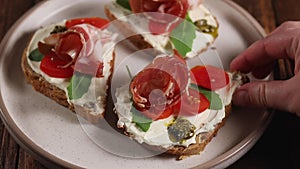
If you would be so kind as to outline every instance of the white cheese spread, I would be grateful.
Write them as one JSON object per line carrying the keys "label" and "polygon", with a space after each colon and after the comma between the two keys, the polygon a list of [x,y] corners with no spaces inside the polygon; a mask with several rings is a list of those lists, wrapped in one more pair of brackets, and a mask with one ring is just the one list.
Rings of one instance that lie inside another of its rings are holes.
{"label": "white cheese spread", "polygon": [[225,116],[225,105],[230,105],[233,93],[236,88],[242,84],[241,79],[233,80],[232,76],[229,72],[230,81],[228,85],[223,88],[219,89],[215,91],[220,97],[222,101],[223,107],[221,110],[212,110],[208,109],[201,113],[194,116],[188,116],[182,117],[192,123],[196,128],[195,133],[193,137],[187,140],[182,143],[176,143],[172,142],[169,138],[168,131],[168,124],[171,124],[174,119],[173,115],[165,119],[158,120],[151,123],[149,130],[145,132],[140,129],[132,120],[133,116],[132,115],[131,108],[132,104],[130,91],[129,89],[129,85],[125,85],[117,89],[115,94],[117,101],[115,104],[116,112],[119,118],[118,122],[118,126],[125,128],[132,138],[140,143],[144,143],[155,146],[160,146],[166,148],[168,148],[175,145],[188,146],[193,143],[196,143],[196,135],[214,130],[216,125],[221,122]]}
{"label": "white cheese spread", "polygon": [[[97,107],[90,113],[96,115],[104,112],[104,107],[107,94],[108,85],[107,84],[108,79],[111,73],[111,62],[113,58],[113,54],[115,42],[113,41],[116,37],[116,34],[112,34],[106,30],[103,30],[99,32],[105,35],[107,34],[112,37],[112,41],[105,42],[102,47],[102,50],[95,50],[96,54],[102,57],[104,65],[103,69],[103,73],[104,77],[96,78],[98,77],[93,77],[87,93],[84,94],[81,98],[73,100],[67,99],[69,102],[79,106],[84,106],[85,104],[92,103]],[[71,78],[57,78],[51,77],[44,73],[40,68],[40,62],[32,61],[27,56],[27,61],[30,67],[37,73],[44,77],[46,81],[60,89],[65,91],[67,98],[68,98],[68,92],[67,88],[70,83]],[[46,27],[40,29],[35,32],[27,48],[26,55],[29,56],[31,52],[37,48],[38,42],[49,36],[51,31],[53,30],[56,25],[64,25],[65,21],[59,23],[50,25]],[[85,29],[89,29],[83,25],[82,28]],[[88,30],[85,31],[88,32]]]}

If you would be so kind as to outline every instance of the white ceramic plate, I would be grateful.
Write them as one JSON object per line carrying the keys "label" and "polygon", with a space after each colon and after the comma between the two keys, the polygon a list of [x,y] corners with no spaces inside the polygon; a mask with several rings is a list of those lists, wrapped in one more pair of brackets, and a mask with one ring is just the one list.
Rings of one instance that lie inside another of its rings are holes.
{"label": "white ceramic plate", "polygon": [[[106,151],[106,147],[113,147],[116,151],[124,148],[128,150],[132,143],[121,140],[114,139],[113,133],[109,132],[103,128],[97,129],[95,138],[85,132],[86,127],[81,125],[76,115],[33,90],[31,86],[26,83],[20,67],[20,63],[22,52],[33,31],[42,26],[69,18],[88,16],[104,16],[103,5],[111,0],[100,1],[96,0],[52,0],[41,3],[25,14],[11,29],[2,41],[0,50],[1,56],[0,76],[1,98],[0,103],[2,112],[1,117],[9,131],[21,145],[42,160],[48,166],[59,165],[70,168],[120,168],[173,168],[223,168],[233,163],[243,155],[253,146],[263,133],[271,117],[271,113],[263,110],[247,110],[235,107],[225,126],[220,130],[218,134],[199,156],[194,156],[181,161],[176,161],[172,158],[159,156],[142,158],[125,157],[117,153]],[[217,49],[224,68],[228,70],[230,61],[239,53],[256,40],[264,37],[264,31],[251,16],[231,1],[211,0],[204,3],[213,12],[220,22],[220,34],[214,45]],[[105,146],[99,146],[94,140],[97,136],[105,142]],[[202,55],[209,55],[212,49]]]}

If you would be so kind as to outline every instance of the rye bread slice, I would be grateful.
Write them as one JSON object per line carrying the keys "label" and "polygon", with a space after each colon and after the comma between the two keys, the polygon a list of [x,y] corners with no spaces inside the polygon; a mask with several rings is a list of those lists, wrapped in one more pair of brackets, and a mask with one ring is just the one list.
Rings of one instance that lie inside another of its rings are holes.
{"label": "rye bread slice", "polygon": [[[105,13],[108,19],[117,27],[119,32],[125,36],[127,40],[129,40],[134,46],[140,50],[152,48],[156,49],[155,48],[152,44],[146,41],[143,35],[142,35],[133,28],[135,25],[130,24],[130,23],[123,20],[123,18],[117,18],[110,9],[110,6],[119,5],[112,2],[104,6]],[[198,50],[194,51],[195,53],[193,56],[193,57],[198,55],[204,52],[213,44],[217,37],[214,37],[212,41],[206,43],[206,46],[197,51]],[[214,18],[217,25],[217,27],[219,27],[219,23],[216,17],[214,16],[212,17]],[[167,44],[167,46],[169,45],[171,44]]]}
{"label": "rye bread slice", "polygon": [[110,21],[113,21],[113,23],[118,29],[119,27],[118,31],[126,37],[127,37],[127,41],[128,40],[135,46],[139,49],[141,50],[144,49],[153,48],[151,44],[146,41],[145,40],[143,36],[134,31],[134,29],[132,29],[132,25],[131,25],[127,22],[123,22],[122,20],[118,20],[118,18],[114,15],[111,12],[108,7],[109,4],[104,7],[105,13],[107,17]]}
{"label": "rye bread slice", "polygon": [[[225,106],[225,116],[219,123],[215,124],[213,130],[208,131],[197,134],[194,138],[195,139],[195,143],[193,143],[187,146],[177,145],[172,146],[168,147],[167,148],[162,146],[150,145],[146,143],[143,142],[142,145],[151,150],[156,151],[159,153],[167,154],[168,155],[175,156],[177,160],[181,160],[189,156],[201,154],[201,153],[209,143],[217,134],[220,129],[225,125],[227,119],[230,115],[232,106],[232,103],[231,103]],[[232,80],[236,82],[233,82],[232,82],[231,86],[235,83],[237,83],[234,85],[247,83],[249,82],[249,78],[247,76],[237,72],[234,72],[232,76]],[[122,124],[117,127],[121,128],[123,133],[134,140],[134,135],[128,131],[125,124]],[[119,114],[118,109],[115,109],[115,113],[116,113],[119,119],[120,116],[120,112]]]}
{"label": "rye bread slice", "polygon": [[101,119],[104,117],[107,104],[107,100],[109,93],[112,74],[114,67],[115,51],[113,51],[113,54],[112,59],[109,64],[110,66],[110,70],[111,74],[110,74],[106,83],[108,87],[106,91],[106,98],[104,102],[103,107],[104,112],[100,112],[97,114],[91,114],[92,110],[90,108],[81,106],[79,105],[74,105],[73,103],[69,102],[66,94],[65,91],[53,85],[49,82],[40,74],[36,72],[32,69],[28,63],[27,55],[27,51],[29,48],[29,44],[31,43],[28,43],[28,44],[24,51],[22,56],[21,63],[22,70],[25,76],[26,82],[30,84],[37,91],[51,99],[57,103],[71,110],[72,112],[77,114],[84,118],[92,123],[96,123]]}

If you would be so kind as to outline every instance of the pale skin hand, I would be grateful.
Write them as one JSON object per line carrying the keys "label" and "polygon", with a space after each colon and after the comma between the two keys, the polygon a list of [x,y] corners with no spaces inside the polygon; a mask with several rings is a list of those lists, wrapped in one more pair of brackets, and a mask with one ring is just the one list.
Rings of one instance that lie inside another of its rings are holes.
{"label": "pale skin hand", "polygon": [[256,42],[233,60],[231,64],[231,70],[238,70],[244,73],[250,73],[259,78],[265,77],[272,71],[277,60],[281,58],[290,59],[294,61],[295,65],[294,74],[296,75],[290,79],[283,81],[254,82],[243,85],[234,93],[233,100],[234,104],[241,106],[256,107],[267,107],[290,112],[300,116],[300,43],[300,22],[286,22],[279,27],[265,38]]}

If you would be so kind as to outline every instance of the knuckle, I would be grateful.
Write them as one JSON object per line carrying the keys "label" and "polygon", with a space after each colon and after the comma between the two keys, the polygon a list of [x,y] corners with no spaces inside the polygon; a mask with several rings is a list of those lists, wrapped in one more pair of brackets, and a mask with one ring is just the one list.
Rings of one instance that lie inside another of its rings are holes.
{"label": "knuckle", "polygon": [[283,29],[288,29],[295,26],[297,24],[299,24],[295,21],[284,21],[286,22],[282,23],[280,27]]}
{"label": "knuckle", "polygon": [[251,88],[252,92],[249,93],[249,101],[250,103],[260,107],[268,107],[270,106],[268,101],[267,92],[266,93],[267,89],[265,88],[267,88],[265,83],[262,83],[258,85],[254,85],[257,87]]}
{"label": "knuckle", "polygon": [[258,91],[259,94],[258,101],[263,107],[271,106],[270,104],[269,106],[269,101],[267,93],[267,87],[266,83],[262,83],[260,86],[259,84]]}

